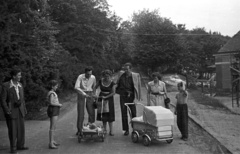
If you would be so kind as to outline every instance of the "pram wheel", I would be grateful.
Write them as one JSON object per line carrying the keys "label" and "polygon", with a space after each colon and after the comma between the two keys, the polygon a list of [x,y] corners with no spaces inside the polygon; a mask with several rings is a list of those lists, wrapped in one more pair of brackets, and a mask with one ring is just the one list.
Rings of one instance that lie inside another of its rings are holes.
{"label": "pram wheel", "polygon": [[151,142],[150,137],[149,136],[145,134],[143,137],[143,145],[145,146],[149,146]]}
{"label": "pram wheel", "polygon": [[173,139],[170,139],[165,141],[169,144],[173,142]]}
{"label": "pram wheel", "polygon": [[134,131],[133,133],[132,131],[132,137],[131,135],[132,141],[133,143],[137,143],[138,141],[138,137],[139,139],[138,133]]}

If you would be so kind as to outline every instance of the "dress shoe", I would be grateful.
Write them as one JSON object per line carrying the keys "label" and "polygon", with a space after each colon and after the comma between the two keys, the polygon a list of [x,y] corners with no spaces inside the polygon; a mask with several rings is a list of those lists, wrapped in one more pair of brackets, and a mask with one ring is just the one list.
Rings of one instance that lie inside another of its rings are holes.
{"label": "dress shoe", "polygon": [[30,148],[26,147],[18,147],[17,150],[28,150]]}
{"label": "dress shoe", "polygon": [[182,138],[182,140],[187,141],[189,139],[185,138]]}
{"label": "dress shoe", "polygon": [[129,135],[129,131],[125,131],[124,134],[125,136]]}

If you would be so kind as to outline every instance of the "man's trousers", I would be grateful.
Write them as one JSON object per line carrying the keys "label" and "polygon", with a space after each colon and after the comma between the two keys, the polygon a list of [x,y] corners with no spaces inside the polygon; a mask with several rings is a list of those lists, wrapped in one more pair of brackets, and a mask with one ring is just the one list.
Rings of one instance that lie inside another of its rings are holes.
{"label": "man's trousers", "polygon": [[[86,107],[88,114],[88,122],[90,123],[94,123],[95,121],[95,110],[93,106],[93,99],[92,97],[88,98],[85,97],[85,96],[78,94],[77,111],[78,114],[77,119],[77,126],[78,132],[82,132],[83,123],[84,119],[84,115],[85,105],[86,103]],[[94,95],[93,94],[93,92],[84,92],[90,96]]]}

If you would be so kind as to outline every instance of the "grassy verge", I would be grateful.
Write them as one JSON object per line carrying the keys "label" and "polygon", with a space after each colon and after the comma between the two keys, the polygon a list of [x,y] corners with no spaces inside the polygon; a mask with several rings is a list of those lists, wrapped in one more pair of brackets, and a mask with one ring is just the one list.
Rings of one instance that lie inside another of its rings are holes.
{"label": "grassy verge", "polygon": [[192,99],[198,104],[199,104],[211,107],[215,109],[227,109],[220,101],[212,97],[207,96],[201,93],[200,91],[196,90],[191,90],[189,91],[191,94],[191,99]]}

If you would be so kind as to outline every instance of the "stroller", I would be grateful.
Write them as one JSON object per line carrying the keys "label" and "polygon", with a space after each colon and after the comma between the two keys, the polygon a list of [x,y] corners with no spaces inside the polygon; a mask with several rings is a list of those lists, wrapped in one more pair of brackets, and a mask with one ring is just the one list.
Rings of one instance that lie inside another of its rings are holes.
{"label": "stroller", "polygon": [[[104,141],[104,137],[105,137],[104,133],[103,128],[102,126],[97,126],[94,124],[85,124],[82,129],[82,134],[78,135],[78,142],[81,143],[81,140],[84,139],[90,138],[93,139],[94,137],[101,140],[103,143]],[[86,100],[85,98],[85,102],[86,104]]]}
{"label": "stroller", "polygon": [[[131,138],[133,143],[137,143],[138,142],[140,137],[141,137],[143,141],[143,145],[148,146],[150,145],[153,140],[163,141],[164,139],[168,144],[172,143],[173,139],[173,131],[174,119],[174,115],[170,110],[160,106],[144,106],[143,104],[139,103],[134,104],[139,105],[143,106],[143,116],[131,118],[130,122],[133,130],[132,133]],[[129,105],[131,105],[135,103],[126,103],[126,105],[131,117],[131,111],[129,107]]]}

